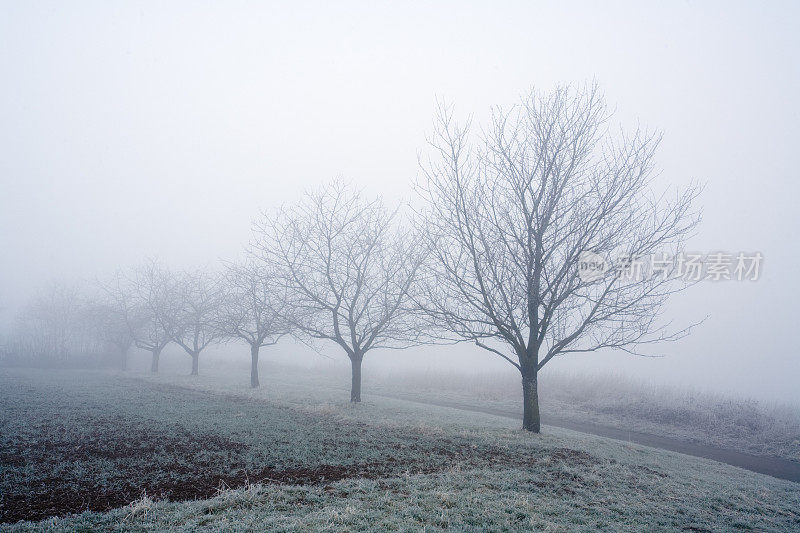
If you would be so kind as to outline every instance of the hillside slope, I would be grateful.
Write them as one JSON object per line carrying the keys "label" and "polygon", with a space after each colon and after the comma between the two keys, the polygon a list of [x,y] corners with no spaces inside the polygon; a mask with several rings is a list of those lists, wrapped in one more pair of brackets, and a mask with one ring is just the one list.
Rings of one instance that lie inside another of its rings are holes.
{"label": "hillside slope", "polygon": [[[83,489],[88,499],[72,512],[89,507],[90,512],[2,526],[12,531],[97,529],[140,530],[382,530],[456,529],[559,530],[791,530],[800,528],[800,486],[709,461],[547,427],[541,435],[522,433],[510,419],[380,399],[352,407],[337,390],[325,390],[317,385],[270,386],[254,392],[212,377],[189,378],[57,373],[2,371],[2,502],[4,513],[15,511],[8,504],[23,501],[34,507],[43,494],[80,494]],[[109,500],[93,507],[91,495],[125,494],[130,505]]]}

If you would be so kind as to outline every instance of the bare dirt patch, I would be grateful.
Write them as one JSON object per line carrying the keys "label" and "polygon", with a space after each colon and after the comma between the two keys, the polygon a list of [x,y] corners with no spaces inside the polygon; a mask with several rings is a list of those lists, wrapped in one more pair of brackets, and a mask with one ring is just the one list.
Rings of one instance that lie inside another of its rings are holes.
{"label": "bare dirt patch", "polygon": [[[128,504],[145,492],[152,497],[176,501],[207,498],[215,495],[221,487],[237,488],[252,483],[310,484],[333,482],[350,477],[379,477],[393,470],[391,462],[354,465],[326,465],[310,468],[277,469],[270,467],[248,472],[240,456],[248,448],[244,444],[213,434],[197,434],[182,430],[169,435],[161,431],[128,426],[121,420],[115,420],[113,425],[98,425],[97,431],[73,441],[64,438],[44,441],[32,447],[7,446],[0,449],[0,464],[4,468],[12,466],[24,471],[30,469],[48,474],[20,479],[13,492],[4,492],[0,497],[0,522],[14,522],[20,520],[36,520],[48,517],[86,511],[104,511]],[[108,463],[107,469],[101,472],[89,465],[99,461]],[[230,465],[229,472],[219,472],[218,464],[224,461]]]}
{"label": "bare dirt patch", "polygon": [[[549,464],[563,464],[585,469],[594,467],[600,461],[584,452],[563,448],[543,450],[541,454],[525,453],[483,443],[479,445],[466,438],[424,435],[411,429],[374,427],[361,422],[336,420],[323,415],[308,415],[257,400],[167,386],[135,385],[139,388],[125,391],[119,382],[103,390],[92,390],[88,396],[57,396],[45,388],[21,388],[17,394],[0,397],[5,417],[0,418],[0,523],[31,520],[87,511],[105,511],[125,505],[147,493],[150,498],[178,501],[209,498],[223,488],[239,488],[251,484],[328,484],[348,478],[384,479],[405,473],[430,474],[456,467],[490,467],[541,470],[539,481],[559,491],[572,491],[585,483],[581,477],[568,471],[547,474]],[[47,399],[36,403],[32,398]]]}

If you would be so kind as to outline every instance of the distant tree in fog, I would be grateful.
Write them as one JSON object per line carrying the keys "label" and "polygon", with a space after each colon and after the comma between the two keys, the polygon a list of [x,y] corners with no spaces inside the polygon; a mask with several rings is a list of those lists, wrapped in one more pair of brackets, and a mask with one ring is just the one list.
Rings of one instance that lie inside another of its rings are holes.
{"label": "distant tree in fog", "polygon": [[126,277],[122,271],[117,271],[112,279],[107,282],[98,283],[102,294],[92,304],[93,309],[94,321],[98,329],[98,335],[112,345],[116,347],[121,357],[121,362],[123,370],[127,368],[127,357],[130,347],[137,344],[138,329],[143,325],[142,310],[137,309],[137,297],[136,286]]}
{"label": "distant tree in fog", "polygon": [[169,311],[165,315],[166,328],[172,340],[184,349],[192,357],[192,366],[191,375],[197,375],[199,368],[199,354],[214,342],[219,340],[224,336],[224,332],[219,326],[219,315],[223,301],[223,292],[220,278],[212,273],[197,270],[176,275],[168,292]]}
{"label": "distant tree in fog", "polygon": [[53,284],[39,294],[18,316],[10,337],[7,348],[14,356],[44,360],[66,362],[72,359],[89,357],[98,358],[104,353],[104,341],[98,334],[99,330],[94,316],[80,287],[76,285]]}
{"label": "distant tree in fog", "polygon": [[284,335],[291,332],[292,328],[285,288],[272,269],[260,262],[250,260],[240,264],[228,264],[223,278],[224,290],[219,316],[219,327],[228,337],[243,340],[250,346],[251,358],[251,387],[255,388],[259,386],[258,358],[261,347],[275,344]]}
{"label": "distant tree in fog", "polygon": [[367,200],[347,186],[334,181],[330,186],[309,194],[298,204],[283,210],[276,217],[265,217],[254,226],[256,238],[252,254],[280,273],[293,309],[293,324],[302,338],[331,340],[344,350],[351,362],[351,402],[360,402],[362,361],[367,352],[376,348],[400,348],[414,343],[420,331],[411,324],[410,292],[420,257],[412,245],[410,234],[398,232],[394,214],[387,211],[379,199]]}
{"label": "distant tree in fog", "polygon": [[129,278],[118,276],[114,284],[109,286],[108,291],[116,301],[117,306],[125,315],[127,325],[137,347],[151,353],[151,372],[158,373],[161,352],[172,340],[168,324],[174,323],[176,310],[172,296],[174,282],[173,275],[154,260],[134,270]]}
{"label": "distant tree in fog", "polygon": [[89,302],[84,311],[84,317],[88,324],[93,330],[93,335],[110,346],[117,352],[122,370],[126,370],[129,351],[134,343],[134,338],[128,324],[127,317],[124,310],[118,307],[113,300],[103,299]]}
{"label": "distant tree in fog", "polygon": [[582,280],[577,270],[580,253],[588,250],[610,259],[678,251],[699,219],[690,209],[698,191],[692,187],[669,198],[652,193],[653,158],[660,137],[640,130],[614,138],[605,129],[609,114],[596,86],[583,88],[563,87],[544,95],[532,93],[511,109],[494,109],[488,126],[472,138],[469,125],[457,126],[448,107],[441,106],[431,144],[433,155],[422,163],[424,176],[418,188],[425,203],[421,222],[431,261],[424,267],[421,306],[445,338],[470,341],[508,361],[521,372],[524,404],[523,428],[539,432],[538,371],[556,356],[609,348],[639,353],[641,345],[681,337],[687,330],[669,333],[655,321],[668,295],[683,286],[667,275],[628,280],[612,268],[596,279]]}

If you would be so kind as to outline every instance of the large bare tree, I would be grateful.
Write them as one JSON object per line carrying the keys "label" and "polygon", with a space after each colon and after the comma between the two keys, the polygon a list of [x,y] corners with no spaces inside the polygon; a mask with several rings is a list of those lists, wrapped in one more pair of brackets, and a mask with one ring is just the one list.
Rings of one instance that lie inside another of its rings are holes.
{"label": "large bare tree", "polygon": [[410,323],[413,311],[409,298],[420,255],[412,244],[411,233],[397,231],[396,216],[385,208],[379,199],[367,200],[358,192],[339,182],[334,182],[326,188],[308,194],[295,206],[283,209],[276,217],[266,216],[253,227],[256,237],[252,253],[281,275],[294,310],[293,325],[304,338],[329,340],[340,346],[351,360],[351,402],[361,402],[361,371],[363,358],[368,351],[378,348],[401,348],[415,343],[420,331]]}
{"label": "large bare tree", "polygon": [[230,338],[241,339],[250,346],[251,358],[251,387],[255,388],[259,386],[259,377],[258,364],[260,347],[276,344],[280,338],[292,331],[290,312],[285,288],[274,271],[262,263],[251,259],[242,263],[227,264],[224,279],[224,295],[219,316],[219,328]]}
{"label": "large bare tree", "polygon": [[[699,219],[690,206],[699,191],[692,187],[669,196],[654,193],[653,158],[661,137],[641,130],[613,136],[607,126],[610,115],[596,85],[585,87],[566,86],[545,94],[533,92],[509,109],[494,108],[489,124],[474,136],[468,123],[460,127],[452,118],[452,109],[441,104],[431,142],[432,155],[421,158],[422,174],[418,189],[425,202],[420,215],[430,255],[422,276],[426,298],[418,302],[445,338],[470,341],[509,362],[521,372],[524,404],[523,428],[539,432],[538,373],[551,359],[568,353],[615,349],[641,354],[645,344],[682,337],[688,330],[669,331],[656,319],[669,294],[685,286],[667,271],[660,275],[628,276],[616,258],[640,258],[655,254],[676,254]],[[596,253],[612,266],[582,277],[577,265],[583,252]]]}

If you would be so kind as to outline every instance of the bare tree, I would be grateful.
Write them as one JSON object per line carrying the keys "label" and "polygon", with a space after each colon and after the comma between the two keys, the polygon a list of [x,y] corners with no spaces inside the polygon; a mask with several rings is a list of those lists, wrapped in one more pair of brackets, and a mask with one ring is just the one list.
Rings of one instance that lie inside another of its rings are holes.
{"label": "bare tree", "polygon": [[219,327],[218,317],[221,307],[223,293],[219,277],[203,271],[185,272],[177,278],[170,292],[171,312],[165,317],[166,327],[172,340],[184,349],[192,358],[192,368],[191,375],[198,375],[200,353],[212,343],[220,339],[225,334]]}
{"label": "bare tree", "polygon": [[116,306],[124,311],[126,323],[137,347],[151,353],[151,372],[158,373],[161,352],[172,340],[168,326],[175,322],[175,310],[171,292],[174,282],[172,274],[154,260],[133,271],[133,277],[127,278],[119,274],[112,284],[107,286],[107,290],[117,301]]}
{"label": "bare tree", "polygon": [[331,340],[344,350],[351,362],[351,402],[360,402],[362,360],[368,351],[377,348],[401,348],[415,343],[420,331],[408,322],[412,318],[409,295],[420,257],[411,245],[411,234],[396,231],[395,214],[387,211],[379,200],[366,200],[348,186],[335,182],[326,188],[306,195],[303,201],[291,208],[282,210],[277,217],[265,217],[254,226],[256,240],[252,250],[254,255],[279,272],[288,290],[294,312],[293,324],[304,338]]}
{"label": "bare tree", "polygon": [[228,264],[224,278],[224,295],[219,316],[219,327],[229,337],[243,340],[250,346],[251,358],[251,387],[255,388],[259,386],[258,360],[261,347],[275,344],[282,336],[292,332],[291,321],[287,318],[290,311],[284,288],[275,273],[260,262],[251,260],[240,264]]}
{"label": "bare tree", "polygon": [[96,282],[96,286],[100,288],[101,293],[92,304],[92,310],[94,317],[94,321],[99,329],[99,335],[118,349],[123,370],[127,369],[128,350],[136,343],[137,330],[142,320],[136,320],[142,314],[137,312],[135,286],[124,275],[122,271],[117,271],[112,279],[107,282]]}
{"label": "bare tree", "polygon": [[[653,157],[661,137],[642,131],[612,137],[606,127],[610,115],[596,86],[561,87],[548,94],[532,93],[511,109],[494,109],[488,127],[473,140],[468,122],[463,128],[453,122],[451,109],[440,105],[434,136],[429,140],[434,154],[421,162],[423,178],[417,188],[425,202],[421,221],[432,261],[423,271],[426,298],[419,302],[443,337],[470,341],[516,366],[522,377],[524,407],[523,429],[539,432],[538,371],[556,356],[612,348],[642,355],[642,345],[682,337],[689,329],[671,332],[655,321],[668,295],[684,287],[673,275],[625,277],[614,258],[637,258],[659,253],[676,253],[700,218],[690,208],[698,190],[692,187],[671,197],[652,193]],[[593,279],[582,279],[577,267],[580,255],[587,250],[609,259],[613,267]]]}

